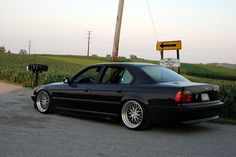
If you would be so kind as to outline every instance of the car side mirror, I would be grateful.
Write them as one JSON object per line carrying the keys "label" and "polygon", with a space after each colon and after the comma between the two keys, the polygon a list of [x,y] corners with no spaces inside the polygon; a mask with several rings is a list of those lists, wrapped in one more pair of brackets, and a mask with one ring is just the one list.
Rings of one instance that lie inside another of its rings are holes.
{"label": "car side mirror", "polygon": [[68,77],[65,77],[63,80],[64,83],[66,83],[70,84],[70,81]]}

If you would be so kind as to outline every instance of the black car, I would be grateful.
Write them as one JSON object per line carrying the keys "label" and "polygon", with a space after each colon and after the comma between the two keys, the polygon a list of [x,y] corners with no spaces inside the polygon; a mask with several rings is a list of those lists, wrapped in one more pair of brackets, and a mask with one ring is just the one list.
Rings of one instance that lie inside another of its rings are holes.
{"label": "black car", "polygon": [[63,82],[46,85],[35,88],[32,97],[35,106],[40,113],[51,113],[56,110],[78,111],[82,113],[90,113],[98,115],[104,115],[110,117],[120,117],[127,128],[136,130],[145,128],[154,123],[163,122],[167,123],[178,122],[188,124],[203,122],[218,118],[223,105],[223,104],[220,100],[220,91],[218,85],[214,85],[199,83],[195,83],[190,81],[173,71],[157,65],[142,63],[102,63],[88,66],[76,74],[69,78],[65,78]]}

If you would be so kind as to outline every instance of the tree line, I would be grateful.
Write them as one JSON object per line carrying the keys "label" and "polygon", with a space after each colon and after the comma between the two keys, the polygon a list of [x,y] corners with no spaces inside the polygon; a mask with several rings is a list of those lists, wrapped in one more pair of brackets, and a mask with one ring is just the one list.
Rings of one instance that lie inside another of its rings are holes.
{"label": "tree line", "polygon": [[[6,53],[10,54],[12,52],[9,50],[5,50],[7,49],[3,46],[0,46],[0,52],[1,54]],[[22,49],[19,51],[19,54],[28,54],[28,52],[26,50]]]}

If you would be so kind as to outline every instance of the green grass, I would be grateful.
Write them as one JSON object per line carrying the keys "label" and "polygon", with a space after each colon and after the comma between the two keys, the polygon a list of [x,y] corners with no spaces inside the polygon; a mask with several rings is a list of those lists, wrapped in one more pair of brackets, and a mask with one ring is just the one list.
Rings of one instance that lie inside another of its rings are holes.
{"label": "green grass", "polygon": [[95,59],[86,57],[76,56],[60,56],[48,55],[44,55],[42,56],[41,57],[41,58],[57,61],[76,64],[83,66],[86,66],[92,64],[100,63],[104,62],[108,62],[109,61],[104,59],[103,61],[100,57],[100,59]]}

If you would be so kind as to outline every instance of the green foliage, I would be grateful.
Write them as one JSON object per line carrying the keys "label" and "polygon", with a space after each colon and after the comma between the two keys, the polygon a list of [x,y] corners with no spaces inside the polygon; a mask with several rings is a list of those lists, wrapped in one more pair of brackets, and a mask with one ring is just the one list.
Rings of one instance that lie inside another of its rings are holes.
{"label": "green foliage", "polygon": [[44,72],[40,74],[40,81],[39,83],[40,85],[49,83],[54,82],[62,81],[62,80],[65,76],[69,76],[81,69],[84,65],[77,64],[64,62],[50,59],[46,59],[42,56],[38,55],[27,55],[5,54],[1,54],[0,59],[0,80],[6,80],[10,82],[13,82],[21,84],[25,86],[33,86],[32,77],[34,81],[35,76],[30,72],[26,70],[27,65],[32,64],[38,63],[39,64],[44,64],[49,66],[49,68],[48,72],[44,73]]}
{"label": "green foliage", "polygon": [[19,52],[19,54],[25,55],[26,53],[27,55],[27,51],[23,49],[22,48]]}
{"label": "green foliage", "polygon": [[0,46],[0,53],[5,53],[6,51],[5,47],[4,46]]}
{"label": "green foliage", "polygon": [[132,59],[137,59],[139,58],[135,55],[131,54],[130,57]]}
{"label": "green foliage", "polygon": [[181,65],[181,73],[193,76],[203,77],[216,79],[229,80],[236,80],[236,69],[232,69],[220,66],[216,64],[190,64],[184,63],[182,64]]}

